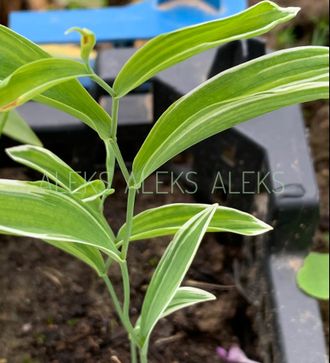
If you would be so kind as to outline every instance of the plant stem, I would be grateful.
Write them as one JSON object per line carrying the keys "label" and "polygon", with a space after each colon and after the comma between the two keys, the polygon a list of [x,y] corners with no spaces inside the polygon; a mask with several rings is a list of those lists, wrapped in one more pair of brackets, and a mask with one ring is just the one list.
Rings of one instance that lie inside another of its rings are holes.
{"label": "plant stem", "polygon": [[[111,188],[111,186],[114,174],[116,158],[116,156],[111,144],[111,140],[107,140],[106,142],[105,140],[106,152],[106,160],[107,172],[108,188]],[[112,97],[112,115],[111,134],[111,138],[112,140],[116,140],[117,128],[118,123],[119,103],[119,99]]]}
{"label": "plant stem", "polygon": [[115,93],[113,89],[101,78],[93,71],[93,75],[92,73],[89,77],[94,81],[102,88],[112,97],[116,96],[115,95]]}
{"label": "plant stem", "polygon": [[128,270],[127,261],[126,261],[120,264],[120,266],[122,275],[123,283],[124,296],[123,313],[126,318],[130,319],[129,315],[130,301],[130,283],[129,274]]}
{"label": "plant stem", "polygon": [[148,349],[148,344],[143,347],[143,348],[139,350],[140,356],[140,362],[143,363],[148,363],[148,359],[147,355]]}
{"label": "plant stem", "polygon": [[123,260],[126,260],[129,246],[129,242],[132,230],[132,225],[134,214],[135,200],[136,196],[136,192],[137,192],[135,188],[129,187],[128,196],[127,208],[126,223],[126,235],[124,240],[123,243],[121,256]]}
{"label": "plant stem", "polygon": [[120,150],[117,143],[114,139],[109,139],[109,142],[111,146],[113,153],[114,153],[120,168],[123,175],[127,184],[128,185],[129,185],[130,175],[126,166],[125,162],[123,158]]}
{"label": "plant stem", "polygon": [[112,100],[112,117],[111,134],[111,138],[115,140],[116,139],[118,123],[119,106],[119,102],[120,100],[113,97]]}
{"label": "plant stem", "polygon": [[122,324],[126,330],[130,337],[131,341],[133,341],[135,345],[136,343],[136,339],[134,329],[129,319],[125,315],[122,310],[121,307],[120,303],[114,288],[108,276],[106,274],[102,276],[102,277],[108,289],[110,295],[114,304],[115,309],[120,319]]}
{"label": "plant stem", "polygon": [[115,162],[116,160],[115,155],[112,149],[110,142],[107,140],[106,142],[105,140],[106,154],[106,165],[108,189],[110,189],[111,188],[114,174],[115,166]]}
{"label": "plant stem", "polygon": [[137,350],[137,348],[135,344],[132,340],[131,338],[130,340],[131,356],[131,363],[138,363]]}

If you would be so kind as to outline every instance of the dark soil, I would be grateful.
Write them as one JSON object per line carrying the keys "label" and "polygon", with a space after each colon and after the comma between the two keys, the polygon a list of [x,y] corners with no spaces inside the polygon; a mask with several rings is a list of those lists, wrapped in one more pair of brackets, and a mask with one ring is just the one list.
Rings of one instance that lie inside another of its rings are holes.
{"label": "dark soil", "polygon": [[[46,363],[97,362],[111,362],[117,356],[122,363],[129,363],[129,348],[124,331],[120,327],[103,282],[99,280],[95,273],[75,259],[37,240],[1,236],[0,273],[0,363],[42,362]],[[181,311],[161,321],[153,336],[152,348],[150,354],[150,363],[201,363],[213,363],[218,361],[215,350],[218,345],[227,346],[238,341],[251,357],[257,358],[255,335],[253,331],[253,309],[237,291],[233,275],[233,260],[240,256],[239,242],[237,246],[227,247],[219,243],[215,236],[210,234],[205,240],[187,277],[187,284],[194,282],[213,284],[204,287],[217,296],[217,300]],[[132,244],[129,256],[130,271],[132,279],[132,315],[136,320],[150,276],[167,244],[168,238],[138,242]],[[112,226],[119,228],[125,216],[125,199],[123,183],[118,179],[115,186],[118,192],[110,198],[106,214]],[[154,195],[140,195],[137,204],[137,211],[175,201],[190,201],[190,197],[182,194],[177,190],[174,194]],[[118,290],[121,284],[119,271],[115,268],[109,273]],[[2,178],[14,177],[22,179],[24,175],[3,169],[0,173]],[[147,192],[154,189],[153,178],[145,188]],[[165,184],[160,190],[169,194],[169,189]]]}

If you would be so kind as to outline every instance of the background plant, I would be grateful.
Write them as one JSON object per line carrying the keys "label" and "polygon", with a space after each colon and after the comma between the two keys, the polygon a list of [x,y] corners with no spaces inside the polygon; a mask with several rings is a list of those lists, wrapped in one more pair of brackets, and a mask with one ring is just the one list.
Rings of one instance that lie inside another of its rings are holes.
{"label": "background plant", "polygon": [[[0,180],[0,233],[38,238],[73,255],[93,268],[106,284],[119,317],[130,338],[132,362],[146,362],[151,333],[161,318],[177,310],[193,304],[214,299],[214,296],[202,290],[184,287],[182,283],[205,233],[227,231],[247,235],[256,235],[270,230],[269,226],[249,214],[216,205],[184,204],[173,204],[149,210],[134,216],[135,195],[146,178],[172,157],[204,139],[249,119],[288,105],[328,97],[328,49],[324,47],[303,47],[276,52],[233,68],[212,78],[173,104],[157,121],[135,158],[130,172],[126,166],[117,143],[118,110],[121,98],[159,72],[198,53],[229,41],[257,36],[294,17],[298,13],[298,8],[281,8],[271,2],[265,1],[235,16],[187,28],[157,37],[143,47],[124,65],[112,88],[96,75],[89,65],[89,55],[95,43],[94,34],[86,29],[72,29],[81,32],[81,50],[82,62],[52,57],[30,41],[4,27],[0,27],[0,112],[5,114],[31,100],[59,109],[76,117],[96,131],[105,144],[106,152],[107,184],[100,180],[87,181],[51,152],[38,146],[26,145],[7,150],[9,157],[46,175],[50,181],[28,182]],[[175,235],[159,263],[148,287],[139,319],[132,323],[130,316],[130,283],[127,256],[130,243],[139,240],[164,235]],[[114,233],[103,216],[103,207],[106,199],[115,191],[111,188],[116,161],[120,168],[128,187],[127,214],[126,221],[118,233]],[[90,77],[110,94],[113,104],[111,116],[106,113],[77,82],[79,77]],[[123,284],[123,302],[119,299],[107,271],[114,262],[121,268]]]}
{"label": "background plant", "polygon": [[2,135],[4,135],[14,140],[22,143],[35,145],[42,146],[41,142],[37,136],[25,120],[21,117],[19,113],[14,110],[9,111],[11,112],[1,113],[0,116],[0,139]]}

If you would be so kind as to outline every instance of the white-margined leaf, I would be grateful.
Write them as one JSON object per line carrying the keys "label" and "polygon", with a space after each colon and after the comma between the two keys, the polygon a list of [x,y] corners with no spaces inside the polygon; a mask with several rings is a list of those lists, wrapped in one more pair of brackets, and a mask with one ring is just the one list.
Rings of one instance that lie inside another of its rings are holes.
{"label": "white-margined leaf", "polygon": [[173,298],[167,307],[162,316],[163,318],[177,311],[193,305],[214,300],[217,298],[214,295],[201,289],[190,287],[181,287],[177,289],[177,290]]}
{"label": "white-margined leaf", "polygon": [[193,145],[218,133],[245,121],[283,107],[298,103],[329,98],[329,49],[325,47],[300,47],[270,54],[230,69],[214,77],[174,103],[158,120],[152,129],[133,162],[133,171],[136,185],[138,185],[153,172],[173,157]]}
{"label": "white-margined leaf", "polygon": [[[42,146],[41,141],[28,124],[17,111],[13,110],[7,112],[7,116],[6,121],[3,125],[2,129],[2,133],[12,139],[21,143],[34,145],[38,146]],[[1,120],[1,113],[0,118]],[[1,136],[1,130],[0,131]],[[0,128],[1,129],[1,125]]]}
{"label": "white-margined leaf", "polygon": [[[60,84],[50,89],[41,95],[34,97],[36,101],[65,112],[81,120],[99,133],[100,137],[105,138],[109,138],[110,132],[111,118],[104,110],[88,93],[77,80],[72,80]],[[0,80],[5,79],[16,70],[25,64],[33,62],[42,59],[51,58],[51,55],[44,51],[39,46],[8,28],[4,26],[0,25]]]}
{"label": "white-margined leaf", "polygon": [[213,48],[230,41],[249,38],[263,34],[270,30],[279,24],[286,22],[296,16],[299,8],[293,7],[283,8],[270,1],[264,1],[242,12],[227,18],[217,20],[192,26],[157,36],[136,52],[125,64],[115,80],[114,89],[118,97],[122,97],[130,91],[137,87],[161,71],[208,49]]}
{"label": "white-margined leaf", "polygon": [[[192,204],[178,203],[166,205],[156,208],[149,209],[135,216],[133,219],[132,231],[130,241],[133,241],[175,234],[188,220],[198,213],[210,207],[205,204]],[[232,208],[218,206],[214,215],[207,229],[208,232],[230,232],[248,236],[252,236],[261,234],[271,230],[273,228],[252,215]],[[126,235],[126,225],[123,225],[118,234],[118,240],[123,240]]]}
{"label": "white-margined leaf", "polygon": [[152,279],[146,293],[142,308],[139,333],[143,345],[146,344],[151,333],[155,325],[162,316],[173,299],[185,276],[191,264],[209,224],[212,219],[217,207],[215,204],[197,214],[181,227],[166,250],[153,275]]}
{"label": "white-margined leaf", "polygon": [[43,93],[54,86],[79,77],[86,77],[90,75],[85,65],[79,62],[73,60],[56,58],[47,58],[28,63],[18,68],[6,78],[0,82],[0,111],[5,112],[17,107],[27,102],[37,96]]}
{"label": "white-margined leaf", "polygon": [[118,249],[115,247],[110,228],[101,220],[95,217],[91,210],[81,202],[63,193],[31,185],[30,183],[10,180],[0,180],[0,233],[7,234],[13,234],[19,236],[27,236],[44,240],[57,242],[76,243],[94,247],[102,251],[107,254],[116,261],[121,261]]}
{"label": "white-margined leaf", "polygon": [[73,191],[85,185],[86,181],[83,177],[76,172],[67,164],[52,152],[44,148],[30,145],[23,145],[21,146],[13,147],[6,150],[6,152],[13,160],[39,172],[46,176],[56,184],[61,187],[69,191]]}

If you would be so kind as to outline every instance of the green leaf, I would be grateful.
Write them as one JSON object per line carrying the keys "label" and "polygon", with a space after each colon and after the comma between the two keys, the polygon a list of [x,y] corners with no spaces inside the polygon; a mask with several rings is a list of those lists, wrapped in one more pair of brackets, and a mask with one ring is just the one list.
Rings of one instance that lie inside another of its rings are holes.
{"label": "green leaf", "polygon": [[4,112],[21,105],[41,94],[52,87],[69,80],[75,79],[79,77],[85,77],[90,75],[84,64],[73,60],[50,58],[48,59],[42,59],[23,65],[2,81],[0,81],[0,111]]}
{"label": "green leaf", "polygon": [[[79,119],[98,132],[101,138],[105,139],[109,137],[110,133],[111,118],[104,110],[89,94],[81,85],[77,80],[71,80],[56,86],[47,91],[42,95],[36,97],[35,100],[65,112]],[[4,26],[0,25],[0,80],[3,80],[17,69],[23,65],[40,59],[51,58],[51,56],[35,44]]]}
{"label": "green leaf", "polygon": [[319,299],[329,300],[329,254],[323,253],[315,253],[313,252],[308,255],[305,260],[303,266],[298,273],[297,277],[297,281],[300,288],[309,295]]}
{"label": "green leaf", "polygon": [[124,66],[116,78],[114,85],[114,90],[117,96],[121,97],[140,85],[161,71],[208,49],[216,47],[224,43],[236,40],[249,38],[263,34],[270,30],[279,24],[283,23],[295,17],[300,9],[294,7],[282,8],[270,1],[264,1],[242,12],[230,17],[185,28],[155,37],[133,55]]}
{"label": "green leaf", "polygon": [[82,187],[87,183],[85,179],[77,173],[68,165],[53,153],[45,148],[28,145],[21,145],[23,146],[14,147],[7,149],[6,152],[13,160],[37,171],[48,177],[51,180],[66,190],[74,192],[77,188]]}
{"label": "green leaf", "polygon": [[106,271],[104,260],[100,252],[97,248],[91,246],[75,243],[61,242],[55,241],[45,240],[43,241],[75,257],[88,265],[92,268],[97,272],[99,276],[103,275]]}
{"label": "green leaf", "polygon": [[97,179],[86,183],[75,190],[73,191],[73,195],[78,198],[82,200],[86,200],[93,201],[103,195],[106,190],[105,183],[101,180]]}
{"label": "green leaf", "polygon": [[28,145],[24,145],[7,149],[6,152],[13,160],[37,171],[41,173],[48,178],[53,181],[56,185],[49,183],[39,184],[42,188],[59,191],[60,187],[67,191],[70,194],[76,198],[90,205],[94,210],[99,212],[101,208],[101,198],[105,193],[109,195],[114,191],[112,190],[107,190],[103,181],[101,180],[94,180],[88,182],[67,164],[50,151],[44,148]]}
{"label": "green leaf", "polygon": [[[63,161],[50,151],[44,148],[27,145],[15,147],[6,150],[7,154],[15,161],[33,169],[41,173],[49,179],[53,181],[56,185],[46,182],[39,182],[39,186],[46,189],[64,192],[66,191],[74,197],[89,205],[99,216],[101,218],[100,212],[102,204],[101,197],[105,194],[109,195],[113,193],[113,190],[106,189],[104,182],[101,180],[94,180],[88,182]],[[65,190],[60,190],[62,188]]]}
{"label": "green leaf", "polygon": [[103,221],[96,218],[89,208],[74,198],[60,192],[49,190],[23,182],[8,180],[0,180],[0,233],[37,238],[48,241],[72,243],[76,243],[94,247],[101,250],[112,258],[117,261],[121,261],[118,251],[114,244],[110,229]]}
{"label": "green leaf", "polygon": [[110,195],[114,193],[114,189],[107,189],[103,181],[101,180],[95,180],[88,182],[80,187],[73,191],[73,196],[80,199],[85,203],[89,205],[99,214],[102,209],[103,211],[103,205],[102,200],[104,196]]}
{"label": "green leaf", "polygon": [[96,43],[96,38],[94,33],[90,30],[86,28],[73,27],[66,31],[66,35],[73,32],[77,32],[81,34],[81,57],[83,61],[87,64],[89,64],[89,59],[90,55],[92,52]]}
{"label": "green leaf", "polygon": [[181,287],[177,289],[177,290],[173,298],[167,307],[162,316],[163,318],[177,311],[193,305],[198,304],[204,302],[215,300],[217,298],[213,294],[197,288],[189,287]]}
{"label": "green leaf", "polygon": [[[39,146],[43,146],[41,142],[37,136],[33,131],[26,121],[22,118],[20,114],[14,110],[8,111],[8,117],[4,125],[3,130],[3,134],[18,142],[30,144]],[[1,125],[0,128],[1,130]]]}
{"label": "green leaf", "polygon": [[302,47],[293,49],[276,52],[238,66],[219,74],[177,101],[161,116],[152,129],[133,162],[133,172],[136,186],[138,186],[154,171],[173,157],[191,146],[220,132],[250,119],[289,105],[329,97],[328,71],[329,63],[329,49],[324,47]]}
{"label": "green leaf", "polygon": [[3,113],[0,113],[0,138],[3,132],[3,130],[8,119],[9,113],[7,112]]}
{"label": "green leaf", "polygon": [[208,208],[197,214],[181,227],[166,250],[154,273],[151,281],[146,293],[142,308],[139,334],[143,344],[147,344],[148,338],[157,322],[162,316],[173,299],[185,276],[191,264],[209,224],[213,217],[217,206],[215,205]]}
{"label": "green leaf", "polygon": [[[133,241],[175,234],[188,220],[198,213],[208,208],[208,205],[200,204],[189,204],[179,203],[177,204],[171,204],[147,210],[135,216],[133,220],[132,232],[130,240]],[[258,235],[271,230],[271,227],[250,214],[234,209],[226,207],[218,206],[214,215],[207,229],[208,232],[230,232],[250,236]],[[123,240],[126,235],[126,225],[123,225],[118,233],[118,240]]]}

